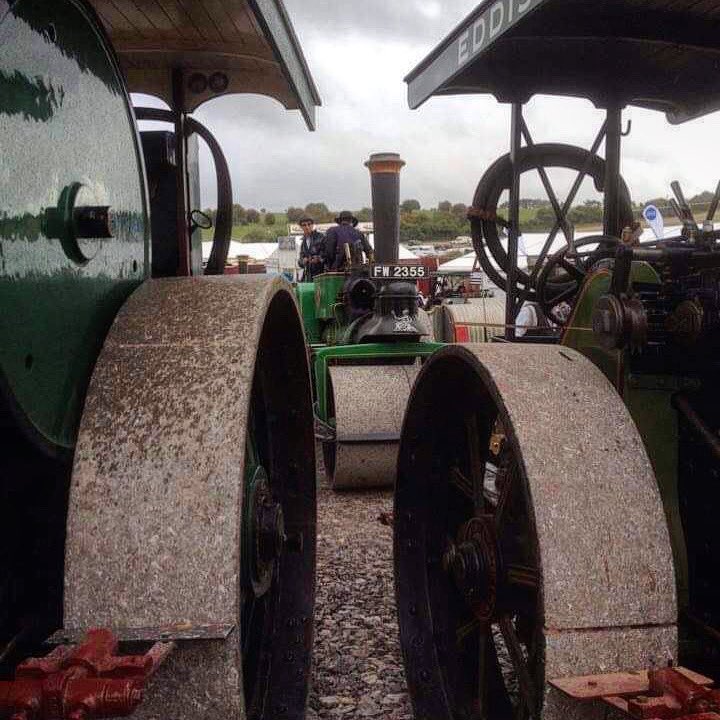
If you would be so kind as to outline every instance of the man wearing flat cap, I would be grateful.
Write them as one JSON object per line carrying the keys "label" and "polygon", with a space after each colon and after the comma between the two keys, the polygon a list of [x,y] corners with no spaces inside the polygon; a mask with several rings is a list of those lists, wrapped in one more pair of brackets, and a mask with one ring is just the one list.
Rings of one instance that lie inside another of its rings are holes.
{"label": "man wearing flat cap", "polygon": [[329,270],[342,270],[353,264],[359,264],[363,262],[363,252],[369,262],[373,262],[373,250],[365,235],[356,228],[358,221],[350,211],[344,210],[334,219],[337,225],[329,229],[325,236],[326,265]]}
{"label": "man wearing flat cap", "polygon": [[315,276],[325,271],[325,236],[314,228],[314,219],[306,216],[300,220],[300,225],[303,232],[298,263],[299,267],[303,268],[303,282],[311,282]]}

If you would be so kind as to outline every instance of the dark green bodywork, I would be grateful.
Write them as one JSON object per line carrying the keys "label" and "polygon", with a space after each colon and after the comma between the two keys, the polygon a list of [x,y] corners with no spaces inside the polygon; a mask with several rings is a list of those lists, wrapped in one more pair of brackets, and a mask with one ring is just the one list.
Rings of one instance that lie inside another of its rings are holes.
{"label": "dark green bodywork", "polygon": [[317,344],[321,342],[321,330],[320,323],[315,310],[315,283],[298,283],[295,288],[307,340],[312,345]]}
{"label": "dark green bodywork", "polygon": [[341,304],[339,297],[347,277],[344,273],[324,273],[317,276],[314,282],[315,304],[315,313],[318,319],[325,320],[338,320],[337,309]]}
{"label": "dark green bodywork", "polygon": [[[0,170],[0,390],[3,404],[38,442],[54,449],[73,447],[86,386],[108,328],[127,296],[145,278],[149,267],[149,227],[143,169],[134,119],[125,88],[110,47],[87,9],[72,0],[47,3],[19,0],[10,8],[0,2],[0,143],[2,159]],[[77,188],[76,205],[109,205],[114,216],[112,238],[72,241],[48,221],[71,187]]]}
{"label": "dark green bodywork", "polygon": [[[686,602],[688,585],[688,569],[684,534],[681,522],[678,494],[678,427],[677,414],[671,403],[673,393],[697,386],[693,378],[680,378],[674,375],[650,375],[633,372],[630,350],[607,350],[600,346],[592,328],[592,316],[597,301],[610,290],[611,274],[609,270],[600,270],[586,279],[571,319],[561,341],[563,345],[574,348],[590,359],[606,376],[623,398],[642,437],[655,472],[671,535],[679,595],[682,604]],[[656,271],[646,263],[635,262],[632,266],[631,281],[637,283],[660,285],[660,279]]]}

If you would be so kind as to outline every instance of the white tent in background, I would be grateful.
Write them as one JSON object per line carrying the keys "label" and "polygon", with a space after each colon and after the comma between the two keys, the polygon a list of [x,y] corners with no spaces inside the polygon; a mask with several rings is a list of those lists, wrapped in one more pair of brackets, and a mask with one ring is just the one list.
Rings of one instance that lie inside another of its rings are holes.
{"label": "white tent in background", "polygon": [[[268,273],[277,273],[281,272],[278,242],[240,242],[232,239],[228,255],[228,261],[233,264],[239,256],[246,256],[255,262],[265,264]],[[418,256],[403,245],[399,247],[399,260],[405,260],[417,259]],[[212,241],[202,242],[203,252],[203,261],[207,263],[212,247]],[[299,254],[302,237],[295,236],[296,258]],[[370,243],[374,248],[374,239],[372,233],[369,238]]]}
{"label": "white tent in background", "polygon": [[[400,244],[399,249],[399,260],[407,260],[416,259],[419,257],[404,245]],[[368,239],[372,247],[374,248],[374,234],[368,234]]]}
{"label": "white tent in background", "polygon": [[[538,254],[542,249],[548,237],[548,233],[526,233],[520,238],[519,247],[519,265],[522,269],[527,267],[527,255],[531,257]],[[441,264],[438,268],[438,272],[453,273],[467,273],[471,272],[475,258],[475,251]],[[560,231],[551,245],[551,254],[566,246],[566,239]],[[665,237],[679,236],[681,230],[680,226],[665,227]],[[641,243],[656,240],[651,229],[645,229],[640,239]],[[575,232],[575,241],[585,238],[599,235],[601,231],[589,232]],[[503,246],[507,248],[507,242],[503,238]]]}
{"label": "white tent in background", "polygon": [[[453,259],[439,265],[437,273],[470,273],[473,269],[475,263],[476,255],[474,251]],[[523,269],[527,267],[525,256],[520,256],[519,266]],[[478,264],[477,270],[482,270]]]}
{"label": "white tent in background", "polygon": [[437,270],[438,273],[469,273],[472,271],[476,257],[475,252],[474,251],[440,264]]}
{"label": "white tent in background", "polygon": [[[542,249],[548,237],[548,233],[525,233],[522,237],[522,241],[521,248],[524,245],[526,255],[537,255]],[[566,240],[562,232],[558,232],[551,246],[551,254],[561,249],[566,245]],[[683,228],[680,226],[665,227],[664,234],[664,238],[678,237]],[[602,235],[602,230],[596,231],[588,231],[576,232],[574,236],[575,241],[588,237]],[[648,242],[656,239],[651,229],[645,228],[639,242]],[[502,243],[506,248],[506,240]]]}
{"label": "white tent in background", "polygon": [[[228,259],[232,262],[239,256],[248,256],[252,261],[266,263],[269,272],[277,272],[278,261],[277,256],[278,242],[240,242],[232,239],[228,255]],[[526,233],[520,238],[519,247],[520,267],[526,267],[526,257],[539,253],[548,237],[548,233]],[[472,270],[475,253],[471,252],[440,265],[438,272],[468,272]],[[399,250],[399,260],[418,259],[417,255],[401,243]],[[551,253],[561,249],[565,244],[565,237],[560,231],[551,245]],[[681,230],[680,226],[665,227],[665,237],[679,236]],[[213,242],[207,241],[202,243],[204,262],[208,260]],[[655,239],[651,229],[645,229],[641,238],[642,243]],[[579,232],[574,235],[576,240],[599,234],[599,232]],[[301,238],[296,236],[296,250],[298,254]],[[369,236],[370,244],[374,246],[374,236],[371,232]],[[502,245],[507,246],[504,239]]]}
{"label": "white tent in background", "polygon": [[[277,242],[247,242],[247,243],[231,240],[228,256],[228,260],[232,262],[239,256],[247,256],[252,260],[258,262],[264,262],[276,251],[278,246]],[[203,261],[207,261],[209,257],[212,246],[212,242],[208,241],[202,243],[203,249]]]}

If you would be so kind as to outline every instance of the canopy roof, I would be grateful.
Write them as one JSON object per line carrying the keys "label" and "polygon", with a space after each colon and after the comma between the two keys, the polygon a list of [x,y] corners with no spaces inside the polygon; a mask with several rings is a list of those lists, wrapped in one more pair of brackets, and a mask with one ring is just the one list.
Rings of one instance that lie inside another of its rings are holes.
{"label": "canopy roof", "polygon": [[633,105],[665,112],[669,121],[676,124],[720,108],[720,4],[715,0],[485,0],[406,77],[410,108],[416,108],[433,95],[491,93],[501,101],[526,102],[534,93],[586,97],[602,108],[610,104]]}
{"label": "canopy roof", "polygon": [[315,109],[321,102],[282,0],[90,0],[107,30],[124,70],[130,91],[155,95],[172,106],[172,77],[174,69],[182,69],[184,76],[184,110],[191,111],[210,98],[227,93],[256,93],[273,97],[289,109],[300,109],[310,130],[315,128]]}

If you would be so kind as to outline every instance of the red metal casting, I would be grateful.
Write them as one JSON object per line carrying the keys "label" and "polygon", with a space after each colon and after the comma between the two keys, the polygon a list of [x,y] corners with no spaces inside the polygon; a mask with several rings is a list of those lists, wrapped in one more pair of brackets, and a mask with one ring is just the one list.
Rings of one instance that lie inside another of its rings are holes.
{"label": "red metal casting", "polygon": [[44,658],[30,658],[17,667],[14,681],[0,682],[0,720],[94,720],[100,718],[125,717],[133,713],[142,701],[145,683],[174,648],[174,643],[156,643],[145,655],[117,655],[118,641],[110,630],[96,629],[88,632],[80,646],[59,646]]}
{"label": "red metal casting", "polygon": [[720,690],[711,688],[709,679],[683,668],[670,667],[657,670],[566,678],[550,681],[552,685],[578,701],[601,700],[637,720],[720,720]]}
{"label": "red metal casting", "polygon": [[648,696],[639,696],[628,700],[628,711],[632,716],[643,720],[651,718],[675,718],[708,713],[720,713],[720,691],[700,685],[673,668],[648,671],[649,691]]}

